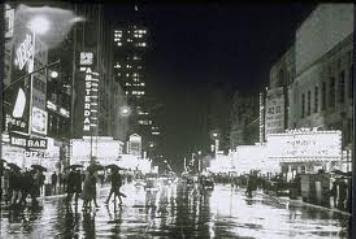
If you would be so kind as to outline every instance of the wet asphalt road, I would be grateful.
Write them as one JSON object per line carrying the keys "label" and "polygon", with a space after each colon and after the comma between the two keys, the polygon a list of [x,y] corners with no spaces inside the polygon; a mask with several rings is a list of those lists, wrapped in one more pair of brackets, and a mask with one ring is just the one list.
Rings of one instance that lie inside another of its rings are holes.
{"label": "wet asphalt road", "polygon": [[136,238],[267,238],[277,239],[282,238],[348,238],[347,231],[349,217],[335,212],[307,207],[282,204],[270,197],[258,194],[251,199],[247,198],[242,190],[232,188],[228,185],[216,185],[214,190],[209,192],[201,192],[196,189],[188,189],[181,185],[164,186],[158,191],[146,191],[141,187],[136,188],[133,184],[123,185],[122,191],[129,196],[125,199],[122,207],[115,206],[112,202],[108,208],[103,204],[108,194],[108,189],[102,190],[98,196],[99,209],[88,213],[83,213],[81,209],[81,199],[77,208],[73,205],[68,211],[65,206],[63,198],[54,198],[41,201],[41,209],[28,209],[21,211],[2,209],[0,221],[1,225],[0,238]]}

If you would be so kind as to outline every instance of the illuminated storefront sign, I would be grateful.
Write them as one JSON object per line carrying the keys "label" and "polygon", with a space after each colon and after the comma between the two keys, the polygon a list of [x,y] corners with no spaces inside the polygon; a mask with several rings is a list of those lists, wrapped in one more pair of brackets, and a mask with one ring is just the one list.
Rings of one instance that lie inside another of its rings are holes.
{"label": "illuminated storefront sign", "polygon": [[283,87],[279,87],[279,88],[268,90],[266,98],[265,117],[265,135],[284,132],[285,126],[284,122],[285,118],[285,109],[284,111],[285,103],[283,89]]}
{"label": "illuminated storefront sign", "polygon": [[10,144],[15,146],[24,147],[22,148],[41,149],[47,149],[47,139],[31,138],[27,138],[26,136],[14,135],[10,135]]}

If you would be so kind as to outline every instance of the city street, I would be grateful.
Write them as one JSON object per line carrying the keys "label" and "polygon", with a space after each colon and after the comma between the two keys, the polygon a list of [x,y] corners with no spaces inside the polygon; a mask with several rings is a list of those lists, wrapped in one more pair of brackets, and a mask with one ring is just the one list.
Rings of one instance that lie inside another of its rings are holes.
{"label": "city street", "polygon": [[103,188],[98,196],[100,208],[93,212],[83,214],[81,208],[82,201],[80,200],[78,208],[72,206],[71,210],[66,210],[63,197],[52,198],[41,201],[41,209],[37,211],[27,209],[23,212],[5,209],[1,210],[1,238],[141,238],[275,238],[347,238],[347,229],[348,217],[344,215],[324,209],[317,209],[304,206],[296,206],[281,204],[271,197],[258,193],[251,199],[246,197],[243,190],[232,188],[228,185],[217,184],[212,192],[201,193],[196,189],[187,189],[181,184],[161,187],[160,191],[151,191],[147,192],[141,187],[136,187],[132,184],[125,184],[121,190],[127,195],[122,207],[115,207],[112,203],[108,208],[103,204],[108,194],[108,188]]}

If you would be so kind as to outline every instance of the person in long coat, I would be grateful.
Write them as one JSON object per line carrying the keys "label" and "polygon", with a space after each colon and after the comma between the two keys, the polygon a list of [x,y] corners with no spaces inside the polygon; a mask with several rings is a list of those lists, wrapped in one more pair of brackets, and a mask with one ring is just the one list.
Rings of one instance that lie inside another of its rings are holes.
{"label": "person in long coat", "polygon": [[88,173],[85,179],[84,184],[82,196],[83,201],[83,210],[85,210],[91,207],[91,202],[94,201],[96,207],[99,207],[96,201],[96,185],[97,179],[94,170],[88,170]]}
{"label": "person in long coat", "polygon": [[126,197],[126,195],[120,192],[120,189],[122,185],[122,178],[117,169],[113,169],[112,172],[112,173],[109,178],[109,179],[111,183],[111,189],[108,197],[105,203],[108,204],[113,193],[114,195],[114,200],[117,196],[119,199],[119,205],[123,204],[122,203],[122,199],[121,196]]}

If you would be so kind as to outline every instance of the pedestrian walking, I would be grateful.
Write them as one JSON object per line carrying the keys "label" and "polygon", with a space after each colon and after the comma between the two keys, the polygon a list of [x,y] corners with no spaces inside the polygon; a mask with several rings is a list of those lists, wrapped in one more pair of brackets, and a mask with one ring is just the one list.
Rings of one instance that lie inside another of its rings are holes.
{"label": "pedestrian walking", "polygon": [[55,171],[54,172],[51,176],[52,190],[52,194],[55,194],[57,191],[57,181],[58,177]]}
{"label": "pedestrian walking", "polygon": [[19,204],[25,206],[26,206],[26,199],[29,194],[31,197],[31,202],[32,206],[37,206],[38,202],[36,197],[40,194],[39,189],[39,184],[37,172],[34,170],[28,171],[26,170],[23,174],[21,178],[21,188],[22,196]]}
{"label": "pedestrian walking", "polygon": [[10,169],[9,174],[9,184],[8,197],[7,201],[11,204],[9,205],[15,205],[20,195],[21,188],[20,177],[21,179],[21,174],[20,170],[15,167],[14,167]]}
{"label": "pedestrian walking", "polygon": [[111,183],[111,187],[109,195],[105,203],[108,204],[113,193],[114,195],[114,201],[117,196],[119,199],[119,205],[122,205],[122,200],[121,196],[126,197],[126,195],[120,192],[120,189],[122,185],[122,178],[117,169],[112,168],[111,170],[112,172],[110,176],[109,175],[109,180]]}
{"label": "pedestrian walking", "polygon": [[95,207],[99,207],[96,200],[96,185],[97,179],[95,174],[95,170],[91,169],[88,169],[88,173],[86,176],[84,183],[83,191],[82,195],[83,203],[83,210],[85,210],[92,207],[91,206],[92,201],[94,201]]}
{"label": "pedestrian walking", "polygon": [[76,179],[77,177],[75,172],[74,169],[71,169],[66,178],[66,191],[67,195],[66,200],[66,205],[68,206],[72,199],[74,192],[75,194],[76,188]]}
{"label": "pedestrian walking", "polygon": [[337,182],[336,180],[332,183],[332,187],[330,191],[330,196],[332,197],[333,203],[333,207],[336,207],[337,205]]}
{"label": "pedestrian walking", "polygon": [[341,181],[340,179],[339,188],[339,198],[338,205],[339,209],[344,210],[345,208],[345,202],[347,195],[347,186],[343,178]]}

